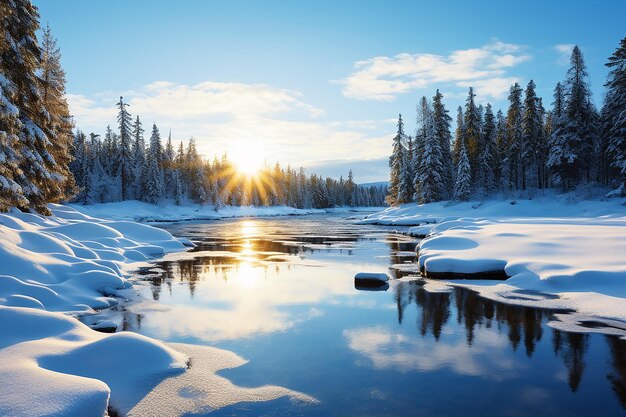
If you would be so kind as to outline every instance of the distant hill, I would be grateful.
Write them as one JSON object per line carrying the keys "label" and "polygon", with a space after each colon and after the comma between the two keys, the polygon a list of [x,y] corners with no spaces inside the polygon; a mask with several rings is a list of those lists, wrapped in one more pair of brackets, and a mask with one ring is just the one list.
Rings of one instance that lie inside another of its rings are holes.
{"label": "distant hill", "polygon": [[379,187],[386,186],[384,187],[388,186],[388,181],[377,181],[379,182],[360,183],[359,186],[369,187],[374,186]]}

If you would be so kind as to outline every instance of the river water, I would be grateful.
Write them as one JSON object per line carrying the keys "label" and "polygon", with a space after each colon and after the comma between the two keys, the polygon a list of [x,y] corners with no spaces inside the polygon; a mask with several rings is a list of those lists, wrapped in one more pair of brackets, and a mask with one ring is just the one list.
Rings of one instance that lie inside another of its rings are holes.
{"label": "river water", "polygon": [[[271,416],[612,416],[626,415],[626,341],[603,335],[558,332],[547,325],[555,312],[495,303],[459,287],[448,292],[427,292],[421,283],[406,277],[414,267],[416,241],[386,227],[355,224],[337,214],[330,215],[171,223],[161,226],[175,235],[192,239],[198,246],[191,253],[158,263],[154,269],[142,272],[139,292],[165,307],[144,314],[125,313],[124,328],[166,341],[208,345],[230,350],[250,361],[246,365],[219,373],[237,385],[250,386],[273,384],[304,392],[320,400],[318,404],[303,404],[284,399],[263,403],[247,403],[213,411],[210,415]],[[356,289],[352,278],[359,271],[388,272],[392,278],[388,289],[377,291]]]}

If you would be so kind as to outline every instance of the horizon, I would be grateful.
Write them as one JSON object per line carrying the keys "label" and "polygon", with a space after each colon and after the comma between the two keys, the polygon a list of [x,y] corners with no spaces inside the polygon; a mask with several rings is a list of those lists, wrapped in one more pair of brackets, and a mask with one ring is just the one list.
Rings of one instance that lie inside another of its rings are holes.
{"label": "horizon", "polygon": [[[598,7],[590,10],[583,5],[555,2],[545,5],[535,2],[518,11],[513,5],[489,7],[486,2],[470,5],[393,3],[396,7],[377,2],[333,4],[327,1],[305,6],[285,2],[239,2],[223,4],[189,1],[182,7],[170,6],[164,1],[87,3],[74,0],[56,1],[35,0],[43,25],[48,23],[58,41],[67,78],[67,97],[77,127],[86,132],[103,133],[108,123],[115,127],[116,100],[123,95],[133,116],[139,115],[146,127],[156,122],[164,137],[170,129],[176,142],[194,137],[201,153],[207,159],[245,149],[267,163],[305,167],[308,172],[337,178],[352,169],[358,183],[388,181],[388,158],[399,112],[407,122],[407,133],[413,134],[416,104],[422,95],[431,98],[438,87],[442,91],[447,109],[454,117],[457,105],[463,105],[468,86],[476,88],[477,103],[491,102],[495,109],[504,109],[509,86],[516,81],[523,87],[532,78],[547,108],[551,104],[554,85],[565,77],[571,45],[579,44],[585,57],[596,107],[601,105],[606,68],[604,64],[621,39],[619,10],[626,12],[626,4],[613,2],[618,11],[606,17]],[[559,20],[559,12],[568,5],[568,22]],[[543,31],[525,30],[525,23],[530,20]],[[470,15],[475,23],[468,32],[464,23]],[[586,26],[591,28],[583,33],[578,28]],[[505,18],[517,12],[515,19]]]}

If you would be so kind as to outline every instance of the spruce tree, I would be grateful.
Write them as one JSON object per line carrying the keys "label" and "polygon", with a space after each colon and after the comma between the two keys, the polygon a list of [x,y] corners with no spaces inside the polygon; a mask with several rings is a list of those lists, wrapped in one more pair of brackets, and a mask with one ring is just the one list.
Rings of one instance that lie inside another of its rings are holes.
{"label": "spruce tree", "polygon": [[144,135],[143,137],[144,130],[139,117],[137,115],[135,121],[132,126],[132,135],[133,141],[131,150],[132,156],[133,186],[133,190],[132,194],[135,199],[141,199],[143,194],[142,185],[143,180],[142,175],[145,170],[146,160]]}
{"label": "spruce tree", "polygon": [[144,172],[142,176],[143,181],[142,194],[144,201],[154,204],[160,203],[163,198],[163,174],[160,162],[161,146],[160,133],[155,123],[153,125],[150,141],[150,146],[148,150]]}
{"label": "spruce tree", "polygon": [[605,149],[603,153],[607,162],[605,172],[606,182],[610,182],[614,177],[617,181],[622,194],[626,196],[626,79],[626,37],[621,40],[618,49],[610,56],[606,65],[609,69],[606,85],[607,91],[602,114],[602,129],[606,139]]}
{"label": "spruce tree", "polygon": [[475,94],[473,89],[471,86],[468,91],[468,96],[466,100],[464,118],[464,141],[467,149],[470,166],[473,176],[475,177],[477,173],[478,158],[480,153],[480,134],[481,120],[480,113],[475,103]]}
{"label": "spruce tree", "polygon": [[46,187],[44,197],[47,202],[61,202],[69,199],[77,192],[75,182],[68,166],[71,160],[71,147],[73,142],[72,123],[69,108],[65,94],[65,73],[61,65],[61,57],[60,50],[49,26],[43,31],[42,47],[42,58],[39,70],[40,74],[41,92],[44,107],[47,111],[47,127],[50,134],[50,152],[55,162],[51,167],[51,175],[59,180],[52,186]]}
{"label": "spruce tree", "polygon": [[523,134],[522,131],[522,116],[523,112],[522,103],[522,90],[517,82],[510,89],[509,98],[508,96],[509,104],[506,119],[507,134],[506,155],[507,169],[510,175],[509,182],[514,189],[521,188],[522,177],[521,172],[522,168],[521,151]]}
{"label": "spruce tree", "polygon": [[494,169],[496,189],[504,189],[508,190],[510,187],[509,177],[510,178],[508,167],[508,161],[506,153],[507,151],[507,137],[506,120],[501,110],[497,111],[496,116],[495,153],[494,151],[495,160]]}
{"label": "spruce tree", "polygon": [[591,166],[594,156],[593,152],[597,138],[597,115],[591,100],[591,92],[589,88],[587,79],[588,75],[580,47],[574,46],[570,61],[571,65],[568,70],[565,85],[565,107],[563,131],[565,140],[571,150],[571,160],[568,164],[569,168],[565,173],[565,181],[562,185],[567,189],[571,189],[579,180],[591,180]]}
{"label": "spruce tree", "polygon": [[439,143],[440,159],[439,165],[441,166],[442,172],[441,184],[439,192],[442,198],[447,198],[452,195],[453,185],[452,176],[453,178],[453,167],[451,151],[451,141],[450,124],[452,120],[443,102],[443,96],[437,88],[435,95],[432,100],[433,104],[433,115],[434,133]]}
{"label": "spruce tree", "polygon": [[463,110],[460,105],[457,109],[456,126],[455,133],[455,137],[453,149],[453,162],[455,167],[457,166],[460,154],[461,143],[464,141],[465,135],[465,128],[464,123]]}
{"label": "spruce tree", "polygon": [[530,80],[525,91],[522,119],[522,132],[520,146],[521,170],[521,186],[524,191],[529,184],[540,186],[539,163],[540,150],[543,126],[543,122],[539,105],[538,99],[535,92],[535,84],[533,80]]}
{"label": "spruce tree", "polygon": [[458,201],[469,201],[471,194],[471,170],[467,150],[464,141],[460,142],[459,159],[457,164],[454,194],[454,199]]}
{"label": "spruce tree", "polygon": [[423,144],[415,178],[415,199],[421,204],[442,200],[441,187],[443,180],[443,169],[440,145],[441,145],[440,139],[437,137],[434,122],[433,112],[427,99],[423,96],[419,108],[419,134],[422,145]]}
{"label": "spruce tree", "polygon": [[131,198],[131,193],[132,185],[134,180],[131,147],[132,137],[131,116],[126,109],[127,104],[123,102],[123,97],[120,97],[120,101],[116,104],[119,109],[117,118],[119,127],[119,148],[117,164],[117,169],[120,179],[120,188],[121,198],[123,201]]}
{"label": "spruce tree", "polygon": [[568,188],[567,183],[571,182],[570,178],[572,177],[573,165],[576,156],[569,140],[565,133],[565,102],[564,91],[561,83],[557,83],[554,92],[554,98],[552,114],[552,120],[551,135],[548,139],[548,148],[549,152],[547,161],[547,165],[550,173],[552,185]]}
{"label": "spruce tree", "polygon": [[400,184],[404,174],[403,167],[404,169],[404,147],[402,143],[404,136],[404,123],[402,119],[402,115],[400,113],[397,124],[397,131],[396,135],[393,139],[392,153],[389,160],[390,174],[389,186],[388,190],[387,203],[392,206],[399,204],[398,197],[400,194]]}
{"label": "spruce tree", "polygon": [[488,103],[485,110],[483,127],[481,135],[481,144],[480,148],[481,152],[479,156],[477,172],[477,185],[483,194],[490,194],[495,190],[496,182],[495,175],[496,155],[496,123],[491,104]]}

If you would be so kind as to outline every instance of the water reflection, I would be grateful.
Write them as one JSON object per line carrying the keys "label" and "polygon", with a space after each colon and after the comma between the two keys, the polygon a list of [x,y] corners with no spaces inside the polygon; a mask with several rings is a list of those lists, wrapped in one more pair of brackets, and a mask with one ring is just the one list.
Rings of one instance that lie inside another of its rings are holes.
{"label": "water reflection", "polygon": [[[143,272],[146,282],[143,294],[168,307],[168,311],[134,313],[131,304],[124,313],[124,327],[166,340],[215,345],[228,348],[254,361],[229,375],[243,384],[254,375],[267,377],[273,383],[306,392],[323,401],[310,415],[396,415],[462,412],[466,415],[484,415],[478,404],[489,402],[494,415],[504,414],[510,404],[489,396],[498,393],[501,399],[518,390],[515,400],[520,415],[564,414],[589,415],[599,410],[613,413],[626,407],[626,342],[615,337],[560,332],[546,325],[557,311],[508,305],[481,298],[474,292],[457,288],[447,292],[429,292],[417,281],[392,280],[386,293],[355,290],[352,276],[358,271],[388,271],[395,279],[412,274],[414,240],[374,226],[355,226],[339,219],[302,219],[241,220],[218,223],[169,225],[168,230],[200,243],[193,254],[171,258]],[[585,405],[590,396],[601,402],[593,407]],[[420,412],[415,412],[415,398],[420,398]],[[391,396],[385,387],[397,386]],[[540,405],[549,402],[550,414]],[[440,392],[450,393],[443,402]]]}

